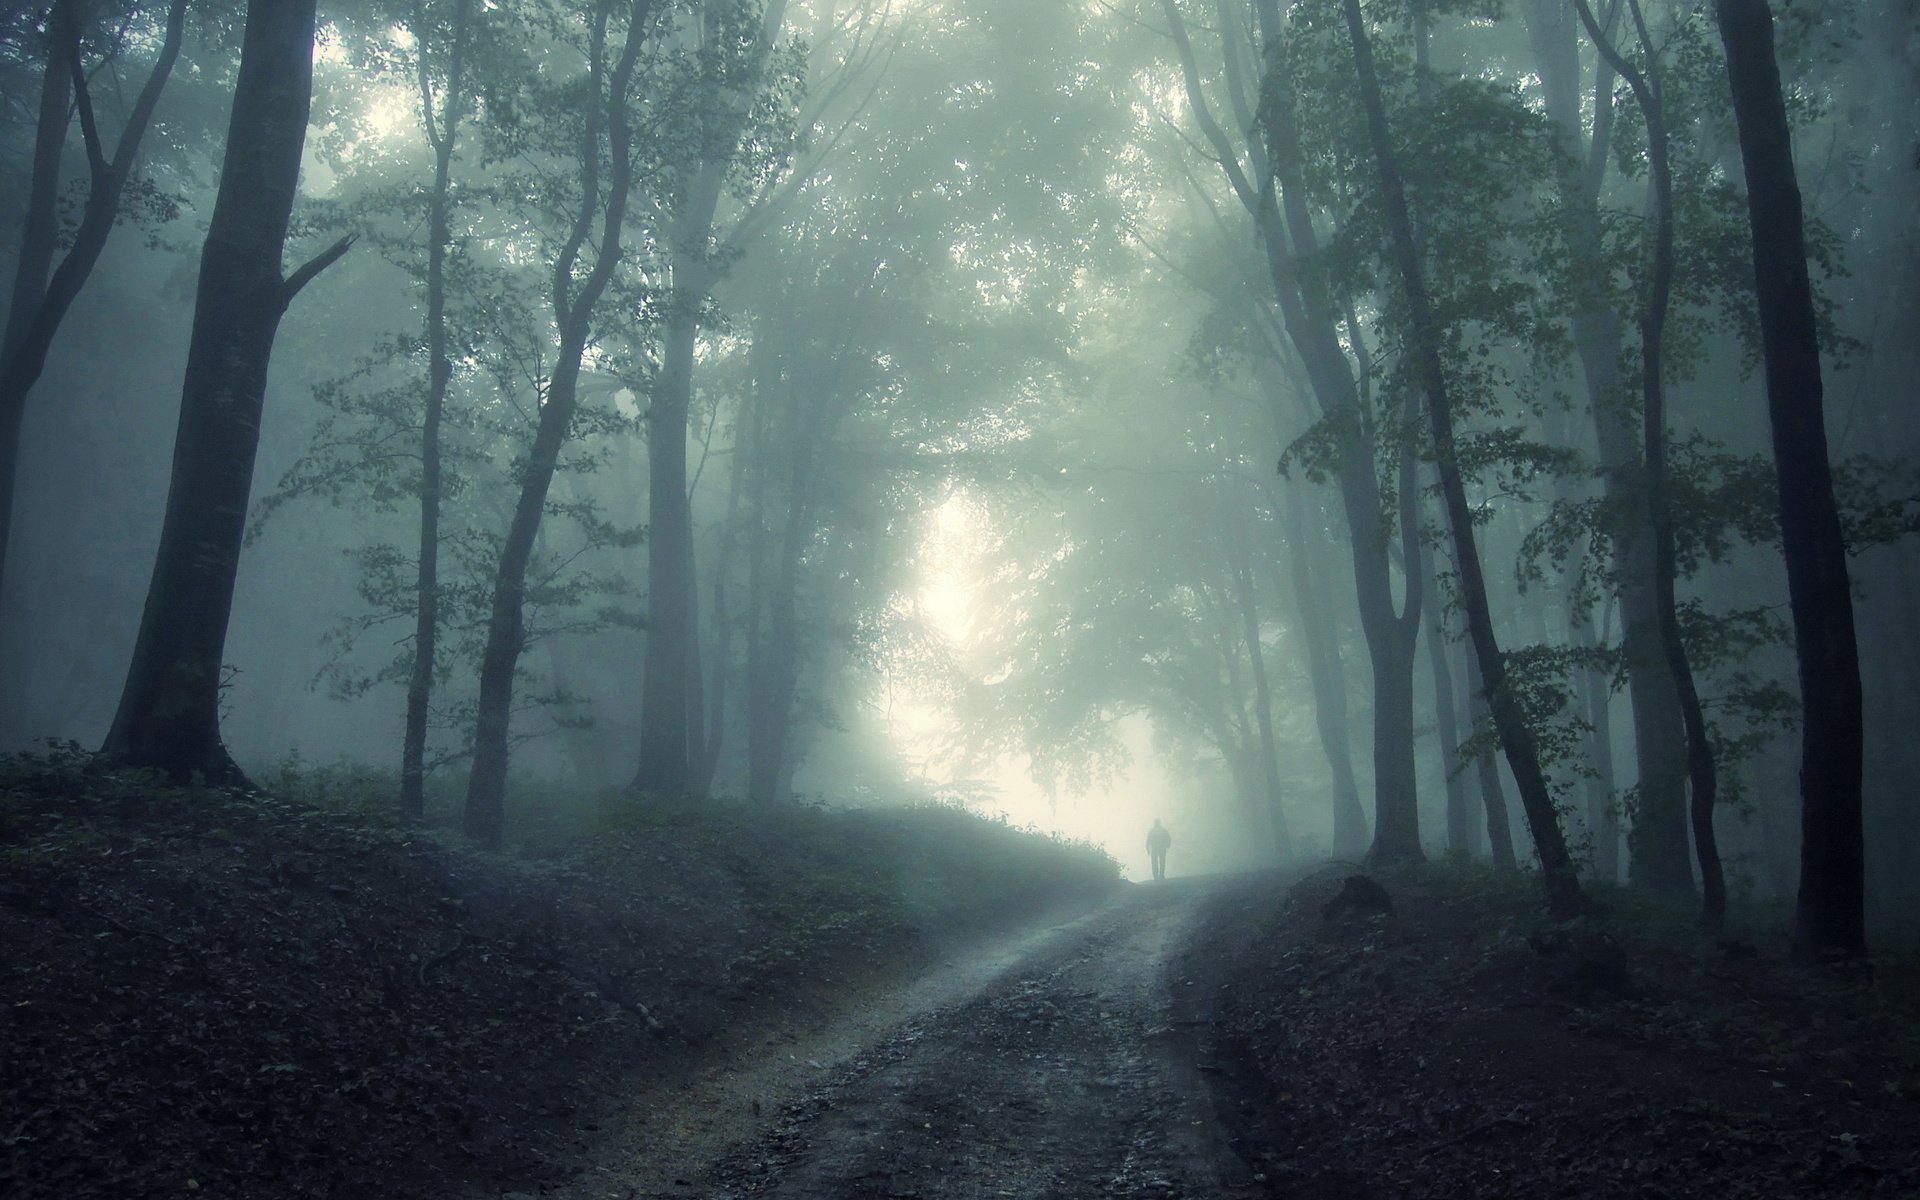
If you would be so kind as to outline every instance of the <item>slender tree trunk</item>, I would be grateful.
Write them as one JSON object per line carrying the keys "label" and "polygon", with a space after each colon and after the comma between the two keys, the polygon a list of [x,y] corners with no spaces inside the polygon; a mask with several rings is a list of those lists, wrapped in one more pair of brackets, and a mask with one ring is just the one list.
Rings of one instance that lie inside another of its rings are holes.
{"label": "slender tree trunk", "polygon": [[119,763],[161,769],[176,779],[243,780],[221,741],[218,712],[223,652],[244,530],[271,350],[280,319],[298,290],[348,249],[345,239],[285,278],[281,264],[309,114],[315,10],[313,0],[250,0],[219,189],[204,246],[168,497],[154,570],[126,684],[102,753]]}
{"label": "slender tree trunk", "polygon": [[1443,617],[1436,612],[1428,632],[1429,664],[1433,680],[1436,721],[1445,778],[1447,846],[1450,852],[1470,855],[1472,846],[1464,770],[1459,754],[1461,736],[1455,702],[1457,691],[1450,666]]}
{"label": "slender tree trunk", "polygon": [[714,649],[712,657],[712,685],[708,693],[708,711],[703,760],[700,765],[697,792],[702,795],[711,794],[725,742],[728,682],[731,674],[732,637],[735,620],[729,611],[727,599],[734,552],[737,544],[741,485],[750,448],[746,434],[747,414],[743,410],[738,421],[742,433],[736,440],[731,464],[727,507],[721,530],[721,538],[712,578],[712,614]]}
{"label": "slender tree trunk", "polygon": [[[1496,867],[1509,870],[1518,868],[1517,858],[1512,836],[1509,811],[1496,755],[1492,749],[1485,749],[1476,755],[1474,763],[1490,857]],[[1465,656],[1470,715],[1476,730],[1494,730],[1494,726],[1481,673],[1480,660],[1470,645]]]}
{"label": "slender tree trunk", "polygon": [[[631,191],[632,165],[629,102],[633,74],[653,21],[656,0],[630,0],[626,42],[610,77],[604,68],[606,32],[616,0],[601,0],[594,10],[589,55],[590,86],[580,149],[583,191],[573,227],[554,264],[552,301],[560,331],[559,351],[520,482],[520,492],[503,543],[491,595],[487,637],[482,657],[472,763],[462,824],[466,835],[495,850],[502,843],[514,673],[524,645],[524,580],[552,479],[578,403],[578,383],[593,313],[620,259],[624,218]],[[575,284],[574,269],[600,210],[601,129],[605,127],[610,168],[596,252],[586,277]]]}
{"label": "slender tree trunk", "polygon": [[[1588,726],[1585,740],[1592,773],[1584,782],[1586,799],[1585,819],[1591,842],[1593,874],[1595,878],[1610,884],[1619,882],[1620,825],[1615,799],[1616,781],[1614,771],[1610,711],[1611,690],[1607,673],[1593,667],[1580,667],[1578,673],[1581,702]],[[1583,607],[1575,609],[1570,628],[1570,643],[1578,650],[1593,650],[1601,644]]]}
{"label": "slender tree trunk", "polygon": [[1229,522],[1228,529],[1235,602],[1240,614],[1246,651],[1249,657],[1254,694],[1254,702],[1265,802],[1263,806],[1269,816],[1277,854],[1282,860],[1292,855],[1292,844],[1285,817],[1271,710],[1271,698],[1260,634],[1256,592],[1246,539],[1237,522]]}
{"label": "slender tree trunk", "polygon": [[1329,601],[1309,555],[1308,530],[1300,502],[1288,506],[1290,527],[1287,539],[1290,557],[1290,581],[1301,621],[1310,678],[1314,692],[1316,730],[1332,775],[1331,808],[1334,856],[1354,859],[1364,852],[1368,839],[1367,817],[1361,804],[1353,767],[1348,728],[1348,700],[1345,673]]}
{"label": "slender tree trunk", "polygon": [[689,494],[687,518],[683,525],[682,535],[686,542],[684,556],[688,566],[685,581],[686,596],[684,601],[688,612],[688,657],[686,706],[688,733],[688,779],[686,791],[689,798],[699,800],[707,799],[704,765],[707,759],[705,715],[706,711],[705,684],[699,615],[698,568],[691,516],[691,494]]}
{"label": "slender tree trunk", "polygon": [[[1241,668],[1241,657],[1246,648],[1235,585],[1232,552],[1229,546],[1226,588],[1229,595],[1217,598],[1213,586],[1199,585],[1194,589],[1205,614],[1211,642],[1220,657],[1226,678],[1226,689],[1220,696],[1192,697],[1201,711],[1201,721],[1232,777],[1239,810],[1253,827],[1248,835],[1263,839],[1278,858],[1284,830],[1275,822],[1279,814],[1268,778],[1272,773],[1261,765],[1261,745],[1247,710],[1247,683]],[[1196,582],[1214,565],[1187,560]]]}
{"label": "slender tree trunk", "polygon": [[1781,524],[1802,696],[1802,856],[1793,939],[1795,956],[1811,961],[1866,955],[1862,807],[1862,696],[1846,554],[1829,464],[1815,310],[1807,265],[1802,208],[1774,46],[1771,14],[1765,0],[1716,0],[1745,169],[1770,416],[1778,475]]}
{"label": "slender tree trunk", "polygon": [[[48,56],[39,103],[32,173],[0,369],[0,577],[4,577],[24,413],[29,394],[39,379],[60,326],[93,270],[120,215],[120,201],[154,110],[181,49],[187,0],[172,0],[155,66],[130,110],[110,157],[98,127],[80,57],[82,14],[79,0],[58,0],[48,20]],[[77,108],[89,169],[88,191],[66,255],[48,276],[58,238],[58,186],[69,98]]]}
{"label": "slender tree trunk", "polygon": [[1456,458],[1450,396],[1405,197],[1365,25],[1357,0],[1345,0],[1345,9],[1363,105],[1380,180],[1394,254],[1402,277],[1413,341],[1410,351],[1426,392],[1434,448],[1451,529],[1463,603],[1493,717],[1517,783],[1541,865],[1549,906],[1557,916],[1571,916],[1585,904],[1539,760],[1534,736],[1505,681],[1505,661],[1495,639],[1485,583],[1474,539],[1472,518]]}
{"label": "slender tree trunk", "polygon": [[451,374],[446,307],[447,248],[450,241],[451,171],[464,106],[465,40],[471,0],[457,0],[443,107],[436,125],[428,53],[431,34],[424,9],[416,9],[416,52],[419,56],[418,80],[427,135],[435,156],[435,172],[429,200],[426,334],[429,360],[428,386],[422,413],[420,506],[416,586],[416,623],[404,721],[399,804],[403,815],[416,820],[424,814],[425,753],[431,695],[435,676],[439,622],[438,548],[443,489],[441,430]]}
{"label": "slender tree trunk", "polygon": [[[720,123],[709,145],[726,147],[722,156],[699,161],[682,175],[673,204],[675,216],[670,248],[673,260],[673,295],[660,377],[649,428],[650,516],[654,536],[649,541],[649,623],[644,673],[639,759],[633,783],[635,790],[666,794],[697,792],[705,770],[702,679],[697,628],[698,596],[685,451],[687,417],[691,404],[700,312],[718,278],[710,246],[719,197],[755,97],[738,91],[719,100],[713,119]],[[788,0],[765,0],[753,55],[755,65],[764,65],[783,22]],[[713,13],[702,12],[703,42],[714,39]],[[758,70],[747,74],[758,85]]]}
{"label": "slender tree trunk", "polygon": [[[1295,166],[1299,158],[1292,110],[1285,86],[1271,89],[1266,128],[1273,152],[1255,140],[1246,147],[1251,172],[1242,169],[1238,151],[1210,115],[1180,10],[1172,0],[1161,3],[1182,62],[1185,91],[1194,114],[1240,202],[1254,218],[1288,336],[1300,358],[1322,417],[1343,422],[1338,478],[1349,528],[1357,599],[1376,692],[1373,750],[1375,785],[1375,832],[1369,857],[1377,861],[1418,860],[1424,857],[1418,838],[1417,778],[1411,724],[1412,675],[1418,634],[1417,589],[1407,592],[1407,612],[1395,612],[1379,482],[1375,476],[1371,432],[1362,416],[1353,370],[1338,337],[1339,315],[1320,277],[1318,239]],[[1282,29],[1277,0],[1255,0],[1256,25],[1270,56],[1278,51]],[[1229,75],[1237,77],[1238,48],[1228,47]],[[1246,107],[1235,91],[1237,114]],[[1403,539],[1418,534],[1402,528]]]}
{"label": "slender tree trunk", "polygon": [[58,238],[58,199],[61,170],[70,118],[71,84],[68,61],[70,38],[78,32],[51,22],[47,33],[31,169],[4,338],[0,346],[0,361],[10,361],[24,340],[45,293]]}
{"label": "slender tree trunk", "polygon": [[0,377],[0,580],[4,578],[28,384],[16,384],[11,366],[28,336],[44,295],[58,237],[58,198],[61,166],[69,118],[71,80],[67,60],[67,43],[55,23],[49,22],[32,164],[6,326],[0,356],[5,374]]}
{"label": "slender tree trunk", "polygon": [[[1337,335],[1337,315],[1314,272],[1318,270],[1319,245],[1304,198],[1304,186],[1287,164],[1297,161],[1297,140],[1291,106],[1280,87],[1270,111],[1280,209],[1270,196],[1258,209],[1262,240],[1288,336],[1298,352],[1322,414],[1355,413],[1345,432],[1337,477],[1346,513],[1361,629],[1368,648],[1374,696],[1373,751],[1376,826],[1368,859],[1379,862],[1423,859],[1418,832],[1417,777],[1413,748],[1412,678],[1418,632],[1417,589],[1407,591],[1407,611],[1396,611],[1384,527],[1384,508],[1374,468],[1373,438],[1360,415],[1362,400]],[[1419,536],[1402,526],[1402,539]]]}
{"label": "slender tree trunk", "polygon": [[749,671],[748,737],[749,799],[766,805],[786,798],[785,780],[790,777],[789,744],[798,679],[798,632],[795,619],[799,565],[804,546],[810,502],[813,459],[812,431],[801,430],[802,414],[796,408],[791,415],[787,502],[773,577],[765,599],[765,628],[760,667]]}
{"label": "slender tree trunk", "polygon": [[[639,791],[672,796],[686,795],[695,778],[690,753],[693,716],[688,710],[690,672],[697,669],[692,643],[690,514],[687,492],[686,435],[697,334],[697,310],[705,289],[676,288],[663,350],[662,367],[650,410],[648,438],[650,471],[649,616],[643,689],[639,762],[632,786]],[[682,264],[687,275],[703,273],[691,263]]]}
{"label": "slender tree trunk", "polygon": [[1626,0],[1649,63],[1644,75],[1619,55],[1598,25],[1586,0],[1576,0],[1576,6],[1599,52],[1630,85],[1646,121],[1654,221],[1651,279],[1641,316],[1643,441],[1646,469],[1645,489],[1653,530],[1653,585],[1662,651],[1675,686],[1685,730],[1694,843],[1702,878],[1703,918],[1716,928],[1725,916],[1725,885],[1713,825],[1713,808],[1717,798],[1717,773],[1695,682],[1678,623],[1675,595],[1677,569],[1674,531],[1667,498],[1665,405],[1662,374],[1664,333],[1674,271],[1674,219],[1667,130],[1659,80],[1652,60],[1653,49],[1636,0]]}
{"label": "slender tree trunk", "polygon": [[1638,792],[1629,839],[1632,851],[1630,871],[1634,884],[1656,891],[1689,892],[1694,888],[1687,829],[1687,743],[1678,690],[1665,648],[1656,584],[1656,543],[1642,460],[1620,367],[1624,337],[1622,317],[1607,305],[1597,266],[1603,259],[1599,195],[1610,148],[1613,75],[1605,68],[1595,80],[1595,133],[1583,152],[1576,12],[1560,0],[1531,0],[1526,16],[1550,118],[1556,122],[1569,155],[1569,169],[1562,175],[1561,196],[1568,219],[1569,252],[1582,267],[1573,277],[1595,283],[1577,293],[1571,324],[1595,428],[1603,484],[1613,519],[1610,528],[1622,612],[1622,643],[1634,729]]}

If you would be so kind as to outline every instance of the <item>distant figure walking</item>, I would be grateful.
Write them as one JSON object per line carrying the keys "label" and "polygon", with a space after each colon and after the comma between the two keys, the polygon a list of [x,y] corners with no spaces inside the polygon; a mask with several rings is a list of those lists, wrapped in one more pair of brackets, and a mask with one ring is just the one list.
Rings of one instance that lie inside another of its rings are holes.
{"label": "distant figure walking", "polygon": [[1157,817],[1147,837],[1146,846],[1151,859],[1153,878],[1157,880],[1164,880],[1166,876],[1166,856],[1172,841],[1170,833]]}

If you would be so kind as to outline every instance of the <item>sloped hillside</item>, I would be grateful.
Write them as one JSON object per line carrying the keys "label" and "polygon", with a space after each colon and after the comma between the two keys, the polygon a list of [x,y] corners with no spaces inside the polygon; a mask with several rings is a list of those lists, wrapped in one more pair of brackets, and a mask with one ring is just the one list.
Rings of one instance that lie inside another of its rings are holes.
{"label": "sloped hillside", "polygon": [[270,795],[175,788],[108,772],[78,752],[8,760],[0,786],[0,982],[0,1191],[12,1197],[445,1195],[457,1183],[532,1188],[565,1175],[601,1104],[635,1076],[670,1072],[726,1026],[805,1006],[856,981],[909,971],[942,941],[1114,885],[1117,869],[1104,856],[945,809],[850,811],[608,804],[593,831],[518,857],[477,855],[437,836]]}

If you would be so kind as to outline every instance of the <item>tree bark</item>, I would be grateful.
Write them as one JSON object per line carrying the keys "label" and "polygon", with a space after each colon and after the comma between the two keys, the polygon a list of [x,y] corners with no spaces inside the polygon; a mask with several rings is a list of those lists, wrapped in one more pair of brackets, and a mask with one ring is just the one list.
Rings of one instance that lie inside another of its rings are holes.
{"label": "tree bark", "polygon": [[272,345],[286,307],[301,288],[348,249],[346,238],[286,278],[280,269],[310,109],[314,0],[250,0],[220,183],[203,250],[170,484],[158,553],[126,684],[102,753],[122,764],[160,769],[173,777],[240,783],[244,778],[221,741],[218,712],[223,652],[242,542]]}
{"label": "tree bark", "polygon": [[1865,957],[1861,686],[1845,546],[1829,464],[1816,319],[1806,254],[1803,213],[1774,45],[1771,15],[1765,0],[1716,0],[1746,177],[1770,419],[1778,474],[1780,517],[1802,695],[1802,855],[1793,937],[1794,954],[1805,961]]}
{"label": "tree bark", "polygon": [[1427,395],[1430,426],[1453,543],[1463,602],[1494,722],[1516,780],[1541,866],[1548,904],[1556,916],[1572,916],[1585,905],[1539,760],[1534,736],[1506,683],[1504,659],[1495,639],[1485,582],[1475,544],[1471,513],[1456,459],[1451,401],[1399,169],[1364,21],[1357,0],[1345,0],[1344,6],[1359,85],[1391,237],[1392,249],[1403,283],[1413,341],[1409,349]]}

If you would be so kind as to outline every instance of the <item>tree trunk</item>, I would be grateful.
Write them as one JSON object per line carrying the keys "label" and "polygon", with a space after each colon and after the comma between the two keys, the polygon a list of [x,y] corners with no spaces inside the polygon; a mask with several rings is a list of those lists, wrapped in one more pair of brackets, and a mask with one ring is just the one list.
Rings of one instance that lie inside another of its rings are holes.
{"label": "tree trunk", "polygon": [[798,678],[797,584],[807,525],[813,461],[812,431],[803,430],[800,410],[790,408],[787,503],[772,577],[764,599],[765,627],[758,641],[758,662],[748,665],[748,796],[757,803],[770,804],[785,798],[790,769],[788,749]]}
{"label": "tree trunk", "polygon": [[[1289,339],[1300,358],[1322,417],[1346,421],[1338,477],[1350,535],[1357,600],[1377,694],[1384,680],[1387,704],[1376,703],[1373,736],[1376,828],[1370,858],[1380,861],[1423,859],[1418,837],[1417,779],[1411,725],[1411,682],[1418,632],[1417,589],[1407,592],[1408,612],[1396,613],[1370,429],[1363,419],[1352,367],[1338,337],[1339,316],[1318,277],[1318,241],[1297,169],[1297,134],[1285,86],[1274,89],[1266,131],[1273,144],[1271,153],[1256,140],[1247,146],[1252,178],[1240,166],[1238,152],[1209,113],[1183,20],[1173,0],[1161,3],[1180,56],[1188,101],[1240,202],[1253,217]],[[1278,47],[1282,30],[1277,0],[1255,0],[1257,28],[1270,53]],[[1238,49],[1228,47],[1229,76],[1237,78]],[[1407,696],[1404,721],[1393,703],[1399,692]],[[1236,91],[1236,114],[1247,111]],[[1402,538],[1418,536],[1403,527]]]}
{"label": "tree trunk", "polygon": [[[0,578],[4,577],[25,407],[63,320],[94,268],[120,215],[120,201],[153,112],[180,52],[187,0],[172,0],[155,66],[132,106],[110,158],[95,122],[90,93],[80,59],[82,13],[77,0],[59,0],[48,19],[48,54],[39,103],[32,172],[0,368]],[[70,97],[77,107],[89,168],[88,191],[66,255],[47,277],[59,236],[58,189]]]}
{"label": "tree trunk", "polygon": [[435,172],[429,200],[426,334],[429,358],[428,386],[422,413],[420,507],[416,586],[416,617],[412,664],[406,695],[399,802],[402,815],[416,820],[424,814],[425,753],[430,701],[435,674],[439,623],[438,549],[442,494],[441,429],[451,374],[446,308],[446,260],[450,240],[451,170],[464,104],[465,35],[471,0],[457,0],[444,106],[436,129],[428,55],[431,34],[423,12],[416,20],[416,52],[419,56],[419,85],[427,136],[435,156]]}
{"label": "tree trunk", "polygon": [[1314,692],[1316,731],[1332,775],[1331,804],[1333,851],[1335,857],[1356,858],[1364,852],[1369,833],[1354,774],[1348,727],[1348,698],[1344,667],[1340,655],[1338,635],[1322,581],[1313,568],[1308,545],[1308,526],[1298,502],[1288,506],[1290,526],[1287,538],[1290,556],[1290,580],[1301,622],[1309,675]]}
{"label": "tree trunk", "polygon": [[[1497,757],[1491,748],[1476,755],[1474,764],[1482,805],[1490,858],[1497,868],[1510,870],[1517,868],[1517,858],[1512,837],[1510,817]],[[1476,731],[1494,729],[1478,657],[1471,645],[1465,655],[1470,715]]]}
{"label": "tree trunk", "polygon": [[69,117],[70,77],[65,42],[54,22],[49,23],[32,164],[4,339],[0,344],[0,434],[0,580],[4,580],[27,391],[32,383],[16,384],[12,366],[30,331],[44,295],[58,237],[58,200],[60,172]]}
{"label": "tree trunk", "polygon": [[[1271,160],[1281,203],[1277,211],[1271,196],[1257,207],[1256,216],[1283,319],[1323,415],[1354,413],[1345,435],[1337,476],[1347,519],[1360,622],[1368,649],[1375,701],[1373,744],[1375,827],[1369,861],[1417,861],[1424,858],[1418,835],[1417,779],[1412,733],[1412,677],[1418,632],[1417,589],[1408,589],[1406,611],[1396,611],[1384,530],[1385,520],[1370,431],[1361,414],[1362,399],[1337,334],[1338,317],[1316,272],[1319,248],[1303,184],[1290,164],[1299,160],[1292,110],[1283,87],[1276,89],[1269,130],[1276,143]],[[1271,43],[1277,33],[1277,15],[1262,9],[1264,33]],[[1402,526],[1402,539],[1419,536]]]}
{"label": "tree trunk", "polygon": [[1450,852],[1470,855],[1472,844],[1463,764],[1458,756],[1461,739],[1455,700],[1457,692],[1450,665],[1443,616],[1436,612],[1428,632],[1429,664],[1433,681],[1436,721],[1445,777],[1447,847]]}
{"label": "tree trunk", "polygon": [[[668,330],[649,428],[650,497],[649,620],[644,672],[639,758],[632,787],[640,791],[674,795],[700,791],[706,759],[700,649],[697,631],[698,597],[685,452],[687,420],[691,404],[700,312],[718,278],[710,246],[715,215],[735,149],[744,133],[753,97],[736,91],[723,99],[716,113],[719,136],[707,138],[707,145],[726,147],[723,156],[700,160],[680,176],[669,248],[673,281]],[[787,0],[766,0],[753,53],[757,64],[764,64],[783,21]],[[712,13],[702,13],[703,39],[712,37]]]}
{"label": "tree trunk", "polygon": [[1717,798],[1717,773],[1695,682],[1680,631],[1675,598],[1677,568],[1674,531],[1667,498],[1665,405],[1662,373],[1664,333],[1674,271],[1674,217],[1667,128],[1652,44],[1636,0],[1626,0],[1649,64],[1644,75],[1619,55],[1595,20],[1586,0],[1576,0],[1576,7],[1599,52],[1630,85],[1646,121],[1654,226],[1651,279],[1640,319],[1642,354],[1643,451],[1646,465],[1645,492],[1653,530],[1653,587],[1662,651],[1675,686],[1685,732],[1694,844],[1701,871],[1704,920],[1716,928],[1724,919],[1725,885],[1713,825],[1713,808]]}
{"label": "tree trunk", "polygon": [[1756,283],[1778,483],[1781,524],[1802,695],[1802,857],[1793,938],[1795,956],[1809,961],[1865,956],[1862,808],[1862,698],[1846,553],[1829,464],[1815,311],[1806,257],[1802,208],[1774,47],[1771,15],[1765,0],[1716,0],[1747,181]]}
{"label": "tree trunk", "polygon": [[1259,626],[1256,591],[1246,538],[1237,521],[1229,517],[1229,549],[1236,607],[1239,611],[1246,650],[1250,662],[1262,779],[1264,783],[1264,808],[1269,817],[1277,856],[1283,860],[1292,855],[1292,844],[1285,816],[1271,711],[1271,699]]}
{"label": "tree trunk", "polygon": [[1402,278],[1413,342],[1409,349],[1426,393],[1434,450],[1449,519],[1463,603],[1492,714],[1519,789],[1541,866],[1549,906],[1557,916],[1571,916],[1585,905],[1539,760],[1534,735],[1505,681],[1505,661],[1495,639],[1486,588],[1475,543],[1471,512],[1456,458],[1450,396],[1401,179],[1364,21],[1357,0],[1346,0],[1344,5],[1363,105],[1382,191],[1394,255]]}
{"label": "tree trunk", "polygon": [[737,437],[731,465],[727,508],[721,529],[721,539],[712,577],[712,615],[714,647],[712,658],[712,685],[708,692],[708,716],[696,791],[702,795],[711,794],[725,743],[727,698],[732,652],[733,617],[729,611],[727,600],[732,561],[738,539],[739,502],[748,449],[746,438],[747,421],[744,411],[737,420],[742,435]]}
{"label": "tree trunk", "polygon": [[[635,790],[671,796],[685,795],[694,781],[690,734],[695,715],[688,711],[689,673],[698,668],[692,642],[690,505],[687,493],[686,435],[697,334],[697,311],[705,290],[676,286],[663,352],[662,366],[649,414],[649,614],[643,687],[639,760],[632,786]],[[704,273],[693,264],[682,262],[675,267],[678,278]]]}
{"label": "tree trunk", "polygon": [[224,645],[243,535],[272,344],[286,306],[306,283],[347,250],[345,239],[286,278],[281,263],[309,115],[315,9],[313,0],[250,0],[219,189],[203,250],[169,491],[155,566],[126,684],[102,753],[119,763],[160,769],[176,779],[243,780],[220,738],[218,710]]}
{"label": "tree trunk", "polygon": [[[1688,768],[1685,722],[1664,641],[1656,585],[1656,544],[1641,458],[1620,366],[1624,339],[1622,318],[1606,304],[1595,266],[1573,272],[1576,282],[1593,277],[1597,285],[1576,294],[1571,326],[1595,428],[1602,481],[1613,520],[1610,529],[1622,614],[1622,647],[1634,726],[1638,793],[1629,837],[1633,883],[1655,891],[1690,892],[1694,886],[1688,841],[1685,784]],[[1557,124],[1570,159],[1559,190],[1568,219],[1569,251],[1580,264],[1601,263],[1602,232],[1598,199],[1608,155],[1611,124],[1611,74],[1604,70],[1595,81],[1596,117],[1594,139],[1583,151],[1576,13],[1558,0],[1532,0],[1526,15],[1549,117]]]}
{"label": "tree trunk", "polygon": [[[1610,712],[1611,690],[1607,673],[1594,667],[1577,668],[1582,706],[1588,726],[1585,740],[1592,773],[1584,781],[1586,798],[1585,819],[1591,843],[1593,875],[1597,879],[1610,884],[1618,883],[1620,864],[1620,827],[1615,795],[1617,785],[1614,772]],[[1570,642],[1576,649],[1591,650],[1601,644],[1584,609],[1576,610],[1570,625]]]}
{"label": "tree trunk", "polygon": [[[571,231],[555,262],[552,302],[560,332],[559,349],[495,575],[480,673],[473,756],[463,819],[464,833],[492,850],[502,845],[514,674],[524,643],[524,580],[552,480],[577,404],[581,364],[595,307],[607,287],[621,254],[621,239],[632,179],[629,108],[632,75],[652,23],[656,0],[631,0],[625,46],[609,78],[605,74],[605,35],[616,0],[601,0],[594,10],[589,55],[590,85],[581,145],[582,197]],[[601,127],[605,121],[610,170],[597,249],[586,277],[574,286],[574,267],[589,238],[600,203]]]}

